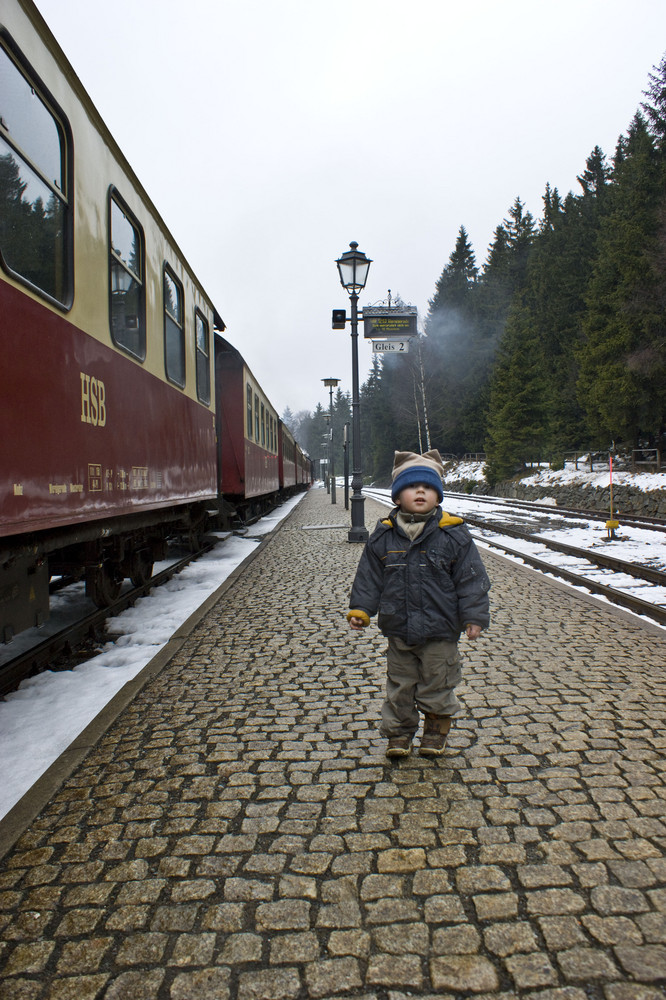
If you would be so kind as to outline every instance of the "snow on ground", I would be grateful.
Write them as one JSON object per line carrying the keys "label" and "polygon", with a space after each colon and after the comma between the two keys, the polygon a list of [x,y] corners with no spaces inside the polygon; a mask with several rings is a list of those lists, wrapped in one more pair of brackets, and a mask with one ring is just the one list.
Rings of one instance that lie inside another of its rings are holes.
{"label": "snow on ground", "polygon": [[462,481],[469,480],[480,482],[484,482],[484,474],[485,462],[469,462],[463,462],[445,463],[445,470],[443,478],[445,486],[454,484]]}
{"label": "snow on ground", "polygon": [[[530,476],[520,479],[521,484],[533,487],[546,486],[550,487],[571,485],[607,488],[610,482],[610,469],[595,468],[592,472],[582,466],[579,459],[579,467],[577,471],[572,463],[561,470],[542,469]],[[633,473],[628,471],[618,470],[614,468],[612,474],[612,481],[614,486],[631,486],[644,492],[663,490],[666,486],[666,473]]]}
{"label": "snow on ground", "polygon": [[[520,480],[522,486],[594,486],[604,490],[610,483],[611,471],[608,465],[604,468],[596,461],[592,473],[586,465],[586,458],[584,454],[578,461],[578,469],[573,462],[567,462],[563,469],[550,469],[546,466],[540,469],[531,476],[527,476]],[[666,489],[666,472],[630,472],[613,467],[613,486],[632,486],[645,493]],[[471,478],[481,479],[483,475],[482,471]]]}
{"label": "snow on ground", "polygon": [[107,623],[107,633],[119,636],[104,646],[99,655],[71,670],[54,672],[45,671],[22,682],[18,690],[0,700],[0,759],[3,763],[3,779],[0,785],[0,818],[5,815],[120,689],[138,673],[164,646],[183,623],[228,577],[251,552],[263,535],[271,531],[306,495],[301,493],[252,526],[246,536],[227,535],[215,548],[191,564],[166,584],[154,590],[120,615]]}
{"label": "snow on ground", "polygon": [[[552,470],[546,466],[541,467],[531,475],[520,479],[520,484],[532,487],[553,487],[574,485],[584,487],[588,486],[602,488],[609,486],[611,472],[609,466],[602,467],[598,461],[594,461],[594,470],[590,471],[587,456],[580,456],[577,470],[574,463],[567,462],[562,470]],[[666,472],[656,473],[634,473],[614,467],[612,473],[613,486],[632,486],[644,492],[648,492],[666,489]],[[452,485],[469,480],[483,482],[485,463],[478,461],[453,463],[449,469],[445,465],[444,484]]]}

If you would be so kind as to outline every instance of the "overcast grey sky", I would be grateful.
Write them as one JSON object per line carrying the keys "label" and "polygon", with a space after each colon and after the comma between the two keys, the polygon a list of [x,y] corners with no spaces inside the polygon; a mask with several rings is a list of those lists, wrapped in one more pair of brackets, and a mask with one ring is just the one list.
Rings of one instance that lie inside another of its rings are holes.
{"label": "overcast grey sky", "polygon": [[[331,330],[331,309],[349,307],[334,261],[354,239],[373,261],[360,306],[385,300],[389,288],[424,313],[463,224],[482,265],[494,230],[518,195],[538,219],[547,182],[564,194],[580,190],[576,180],[595,144],[610,157],[643,98],[650,71],[666,51],[666,2],[660,0],[268,0],[35,0],[100,112],[227,324],[227,338],[238,347],[280,413],[329,404],[321,378],[339,377],[344,391],[352,390],[350,334]],[[371,366],[370,345],[359,339],[361,377]]]}

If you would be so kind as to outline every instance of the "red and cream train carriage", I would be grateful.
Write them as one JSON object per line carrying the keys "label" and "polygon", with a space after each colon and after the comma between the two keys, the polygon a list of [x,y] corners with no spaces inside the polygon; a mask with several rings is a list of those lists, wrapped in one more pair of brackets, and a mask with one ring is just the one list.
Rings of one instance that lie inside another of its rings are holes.
{"label": "red and cream train carriage", "polygon": [[313,479],[311,461],[280,418],[238,350],[218,333],[215,337],[215,386],[217,402],[216,422],[218,445],[218,489],[221,496],[232,501],[243,520],[258,516],[272,503],[276,493],[286,495],[310,485]]}
{"label": "red and cream train carriage", "polygon": [[260,514],[270,496],[285,486],[295,485],[295,481],[286,484],[281,470],[280,419],[238,350],[220,336],[215,336],[215,378],[218,403],[217,417],[219,492],[253,516]]}
{"label": "red and cream train carriage", "polygon": [[279,447],[280,463],[280,484],[281,488],[295,486],[298,482],[298,469],[297,444],[290,430],[282,421],[280,424]]}
{"label": "red and cream train carriage", "polygon": [[[8,374],[0,400],[1,448],[0,483],[0,593],[5,637],[27,624],[17,608],[24,605],[29,624],[42,620],[48,601],[48,577],[53,570],[86,575],[90,594],[101,604],[112,598],[125,574],[138,579],[149,577],[157,545],[170,525],[193,526],[216,493],[211,347],[214,326],[222,324],[213,306],[32,3],[20,0],[3,7],[0,35],[0,202],[3,216],[0,231],[0,348]],[[2,540],[12,538],[10,558]]]}
{"label": "red and cream train carriage", "polygon": [[[211,509],[221,509],[220,487],[252,498],[279,491],[279,418],[243,362],[243,400],[224,401],[225,385],[214,386],[213,343],[224,324],[31,0],[12,0],[0,13],[0,349],[5,375],[0,401],[0,640],[45,619],[48,613],[50,575],[85,576],[88,593],[99,605],[111,602],[126,575],[138,583],[147,580],[169,534],[199,534]],[[216,409],[222,401],[231,440],[216,439]],[[239,472],[233,458],[239,439],[242,443]],[[218,444],[223,458],[222,474],[218,475]]]}
{"label": "red and cream train carriage", "polygon": [[302,488],[312,482],[313,478],[312,464],[309,457],[295,440],[288,427],[280,420],[280,488]]}
{"label": "red and cream train carriage", "polygon": [[304,488],[313,482],[313,471],[312,462],[306,452],[305,453],[297,442],[296,445],[296,487]]}

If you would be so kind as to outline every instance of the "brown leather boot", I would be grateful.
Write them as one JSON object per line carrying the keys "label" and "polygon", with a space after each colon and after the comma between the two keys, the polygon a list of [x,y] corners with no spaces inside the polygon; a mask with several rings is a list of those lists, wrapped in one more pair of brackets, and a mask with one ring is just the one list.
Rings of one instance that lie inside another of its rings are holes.
{"label": "brown leather boot", "polygon": [[446,744],[446,738],[449,732],[452,720],[450,716],[440,716],[430,713],[425,713],[424,724],[424,729],[419,748],[419,755],[424,756],[437,756],[441,755],[445,752]]}
{"label": "brown leather boot", "polygon": [[403,736],[393,736],[389,738],[385,754],[388,757],[404,757],[409,756],[411,749],[412,737],[408,735]]}

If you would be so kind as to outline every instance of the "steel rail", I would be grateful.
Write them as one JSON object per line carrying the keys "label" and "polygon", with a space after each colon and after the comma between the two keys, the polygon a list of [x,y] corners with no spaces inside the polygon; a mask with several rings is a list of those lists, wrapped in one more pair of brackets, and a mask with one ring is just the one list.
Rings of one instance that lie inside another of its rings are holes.
{"label": "steel rail", "polygon": [[616,572],[622,572],[637,578],[666,587],[666,573],[652,567],[642,566],[601,553],[598,553],[591,549],[583,549],[558,541],[527,532],[505,525],[496,527],[481,519],[470,517],[466,515],[465,522],[479,528],[483,528],[497,534],[504,534],[542,545],[552,550],[576,557],[604,568],[610,569]]}
{"label": "steel rail", "polygon": [[650,618],[666,626],[666,608],[648,602],[599,583],[581,575],[546,562],[519,550],[513,549],[499,542],[491,541],[484,536],[474,535],[477,539],[492,547],[518,558],[543,573],[557,576],[583,588],[605,597],[612,603],[620,605],[636,613]]}
{"label": "steel rail", "polygon": [[[456,491],[445,491],[444,496],[453,499],[458,498],[471,499],[481,504],[504,504],[510,507],[517,507],[522,509],[562,515],[563,519],[572,518],[579,518],[604,522],[608,520],[609,512],[602,512],[598,510],[570,508],[550,505],[517,498],[491,496],[483,494],[469,494]],[[666,532],[666,520],[642,515],[624,513],[620,514],[616,513],[618,518],[626,523],[638,526],[644,524],[653,530]]]}

